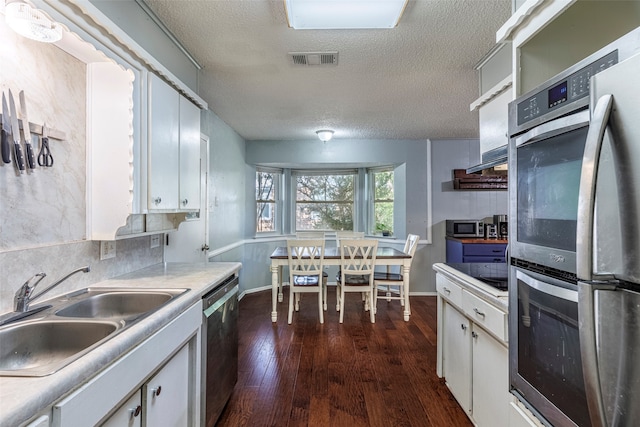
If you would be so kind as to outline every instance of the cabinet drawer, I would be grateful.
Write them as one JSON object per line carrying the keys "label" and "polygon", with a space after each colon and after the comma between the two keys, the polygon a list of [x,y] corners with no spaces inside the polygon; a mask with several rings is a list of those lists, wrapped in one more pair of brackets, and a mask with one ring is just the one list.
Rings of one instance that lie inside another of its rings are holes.
{"label": "cabinet drawer", "polygon": [[496,256],[466,256],[464,257],[463,258],[463,263],[502,263],[506,262],[504,257]]}
{"label": "cabinet drawer", "polygon": [[468,292],[464,291],[462,294],[462,307],[465,312],[472,320],[475,324],[479,325],[506,343],[508,339],[506,331],[507,319],[507,314],[501,311],[483,300]]}
{"label": "cabinet drawer", "polygon": [[436,287],[439,294],[443,297],[448,300],[453,304],[459,307],[462,307],[462,287],[456,284],[442,275],[443,274],[436,274]]}
{"label": "cabinet drawer", "polygon": [[495,256],[502,257],[504,258],[505,254],[506,244],[498,244],[470,243],[463,245],[463,256],[488,256],[486,257]]}

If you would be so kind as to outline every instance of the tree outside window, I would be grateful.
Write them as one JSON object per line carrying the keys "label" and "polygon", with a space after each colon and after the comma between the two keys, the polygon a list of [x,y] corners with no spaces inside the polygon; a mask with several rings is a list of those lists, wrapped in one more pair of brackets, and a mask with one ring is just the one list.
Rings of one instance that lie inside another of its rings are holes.
{"label": "tree outside window", "polygon": [[393,170],[385,170],[383,171],[372,171],[370,174],[371,182],[373,186],[372,190],[373,198],[372,227],[372,232],[376,234],[389,232],[392,235],[394,225],[393,221],[394,211],[394,175]]}
{"label": "tree outside window", "polygon": [[256,170],[256,232],[260,233],[269,232],[273,232],[277,230],[278,213],[277,212],[277,190],[280,176],[280,172]]}
{"label": "tree outside window", "polygon": [[355,173],[317,174],[310,173],[306,174],[295,174],[296,182],[296,230],[328,230],[332,231],[343,230],[353,230],[354,224],[354,203]]}

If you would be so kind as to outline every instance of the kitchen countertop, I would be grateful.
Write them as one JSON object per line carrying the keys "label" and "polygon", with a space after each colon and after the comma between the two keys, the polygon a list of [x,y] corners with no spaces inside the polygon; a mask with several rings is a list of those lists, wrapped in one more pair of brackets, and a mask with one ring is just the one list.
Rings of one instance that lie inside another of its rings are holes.
{"label": "kitchen countertop", "polygon": [[466,290],[498,308],[504,312],[508,312],[508,291],[501,291],[469,275],[482,275],[488,277],[498,277],[504,273],[502,271],[496,271],[496,269],[506,269],[506,264],[502,263],[475,263],[455,264],[435,263],[432,268],[437,272],[442,274],[462,287]]}
{"label": "kitchen countertop", "polygon": [[93,284],[88,287],[157,288],[191,289],[157,311],[121,332],[98,347],[55,373],[44,377],[0,377],[0,426],[14,426],[19,425],[78,388],[120,357],[170,322],[178,315],[202,298],[207,292],[224,279],[241,268],[241,264],[234,262],[216,262],[212,263],[161,263],[131,273]]}
{"label": "kitchen countertop", "polygon": [[447,240],[457,241],[466,244],[508,244],[508,239],[495,239],[473,238],[463,238],[447,236],[446,237]]}

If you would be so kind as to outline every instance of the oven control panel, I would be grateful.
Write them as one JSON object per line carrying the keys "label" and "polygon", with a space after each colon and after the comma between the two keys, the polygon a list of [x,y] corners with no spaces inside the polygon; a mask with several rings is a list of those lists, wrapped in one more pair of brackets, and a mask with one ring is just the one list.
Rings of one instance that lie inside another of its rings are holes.
{"label": "oven control panel", "polygon": [[589,91],[590,77],[618,63],[618,51],[614,50],[606,55],[572,73],[553,80],[552,82],[528,98],[517,104],[517,123],[520,125],[544,115],[558,108],[572,103],[589,95]]}

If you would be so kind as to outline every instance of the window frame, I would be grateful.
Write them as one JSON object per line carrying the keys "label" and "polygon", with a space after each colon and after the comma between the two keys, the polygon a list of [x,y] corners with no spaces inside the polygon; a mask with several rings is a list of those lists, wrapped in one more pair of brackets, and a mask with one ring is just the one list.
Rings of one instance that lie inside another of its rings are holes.
{"label": "window frame", "polygon": [[[282,234],[283,214],[282,203],[283,174],[283,170],[278,168],[256,167],[254,189],[255,193],[254,210],[255,215],[254,220],[254,230],[256,235],[262,236]],[[262,173],[267,174],[273,174],[273,199],[258,199],[258,174]],[[258,228],[258,223],[259,219],[258,212],[258,203],[268,203],[272,208],[270,217],[273,217],[273,230],[261,231]]]}
{"label": "window frame", "polygon": [[[395,166],[380,166],[382,167],[366,168],[367,186],[367,199],[366,203],[367,209],[367,233],[371,235],[382,235],[382,231],[376,230],[376,226],[375,207],[376,203],[387,203],[391,202],[393,207],[392,218],[393,223],[390,230],[390,236],[394,235],[395,224],[396,202],[396,181]],[[375,174],[384,172],[388,172],[392,174],[393,186],[393,199],[382,199],[378,201],[376,198],[376,185]]]}
{"label": "window frame", "polygon": [[297,216],[298,210],[298,184],[297,177],[302,176],[340,176],[351,175],[353,178],[353,198],[349,201],[324,200],[323,202],[309,202],[312,203],[341,203],[339,204],[351,203],[353,230],[349,231],[357,231],[359,223],[359,200],[360,186],[359,169],[326,169],[291,169],[291,176],[290,184],[291,204],[290,208],[291,216],[291,229],[292,233],[300,231],[318,231],[331,232],[338,231],[326,228],[320,229],[298,229],[298,220]]}

